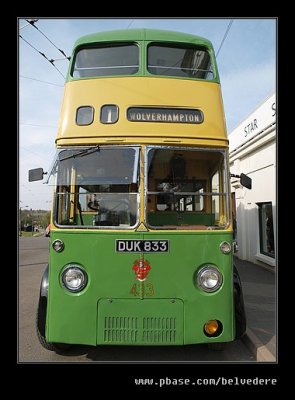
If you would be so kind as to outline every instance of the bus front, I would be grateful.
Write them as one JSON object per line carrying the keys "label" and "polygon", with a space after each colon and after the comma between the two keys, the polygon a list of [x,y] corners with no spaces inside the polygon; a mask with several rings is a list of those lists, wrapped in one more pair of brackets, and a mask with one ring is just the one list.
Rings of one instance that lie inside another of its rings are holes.
{"label": "bus front", "polygon": [[57,139],[57,156],[51,173],[55,179],[54,205],[52,212],[49,267],[42,280],[39,308],[38,335],[44,347],[53,349],[66,344],[111,345],[179,345],[205,343],[217,346],[241,336],[246,329],[240,281],[233,265],[233,247],[228,160],[228,146],[219,80],[213,48],[209,41],[195,36],[172,32],[148,30],[109,31],[87,36],[76,41],[65,89]]}

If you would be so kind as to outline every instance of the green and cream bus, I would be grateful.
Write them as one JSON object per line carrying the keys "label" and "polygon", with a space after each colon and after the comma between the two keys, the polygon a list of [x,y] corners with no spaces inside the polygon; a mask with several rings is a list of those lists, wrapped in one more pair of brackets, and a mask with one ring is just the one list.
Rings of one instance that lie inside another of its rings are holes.
{"label": "green and cream bus", "polygon": [[[49,264],[42,278],[37,316],[37,331],[41,344],[49,350],[64,349],[70,345],[188,345],[206,343],[215,349],[244,335],[246,325],[241,285],[237,271],[233,264],[233,225],[231,207],[228,144],[219,77],[212,43],[203,38],[178,32],[140,29],[103,32],[82,37],[75,42],[66,80],[56,142],[57,154],[49,175],[54,187],[51,223]],[[29,181],[43,178],[43,169],[29,170]],[[241,183],[250,189],[251,179],[241,174]]]}

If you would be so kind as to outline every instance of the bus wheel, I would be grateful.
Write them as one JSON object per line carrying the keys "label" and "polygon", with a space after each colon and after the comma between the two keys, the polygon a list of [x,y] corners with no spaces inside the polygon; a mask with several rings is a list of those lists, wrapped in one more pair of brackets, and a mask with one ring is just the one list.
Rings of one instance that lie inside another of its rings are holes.
{"label": "bus wheel", "polygon": [[224,351],[226,346],[226,342],[217,342],[219,343],[215,342],[217,343],[209,343],[208,346],[209,349],[215,351]]}
{"label": "bus wheel", "polygon": [[236,334],[235,339],[237,339],[242,338],[246,331],[246,317],[244,303],[243,295],[242,286],[238,271],[235,265],[234,264],[233,271],[234,295],[235,317]]}
{"label": "bus wheel", "polygon": [[47,298],[45,297],[40,297],[39,300],[37,312],[36,317],[36,330],[37,336],[42,347],[48,350],[57,352],[61,352],[65,351],[71,347],[72,346],[68,344],[58,343],[50,343],[46,341],[45,334],[46,311],[47,305]]}

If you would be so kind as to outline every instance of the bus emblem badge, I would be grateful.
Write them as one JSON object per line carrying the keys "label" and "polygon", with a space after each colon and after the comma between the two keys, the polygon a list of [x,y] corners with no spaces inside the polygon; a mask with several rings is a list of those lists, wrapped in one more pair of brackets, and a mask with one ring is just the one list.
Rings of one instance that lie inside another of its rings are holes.
{"label": "bus emblem badge", "polygon": [[150,263],[146,260],[136,260],[133,265],[131,269],[135,271],[136,279],[139,281],[144,281],[146,280],[150,270],[151,270],[151,268]]}

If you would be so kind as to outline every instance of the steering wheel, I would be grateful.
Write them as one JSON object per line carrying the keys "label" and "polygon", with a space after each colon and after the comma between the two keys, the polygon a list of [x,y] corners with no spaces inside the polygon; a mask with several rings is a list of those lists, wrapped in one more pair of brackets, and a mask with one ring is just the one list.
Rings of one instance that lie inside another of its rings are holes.
{"label": "steering wheel", "polygon": [[92,201],[91,201],[87,203],[87,207],[91,209],[91,210],[98,211],[99,209],[99,202],[96,200]]}
{"label": "steering wheel", "polygon": [[[102,210],[97,200],[92,200],[94,201],[89,201],[87,204],[88,208],[92,209],[90,210],[98,211],[101,209],[102,212]],[[109,210],[110,211],[116,210],[117,208],[123,204],[124,204],[124,208],[126,212],[129,208],[129,202],[125,199],[124,199],[116,201],[119,203],[116,206]]]}

